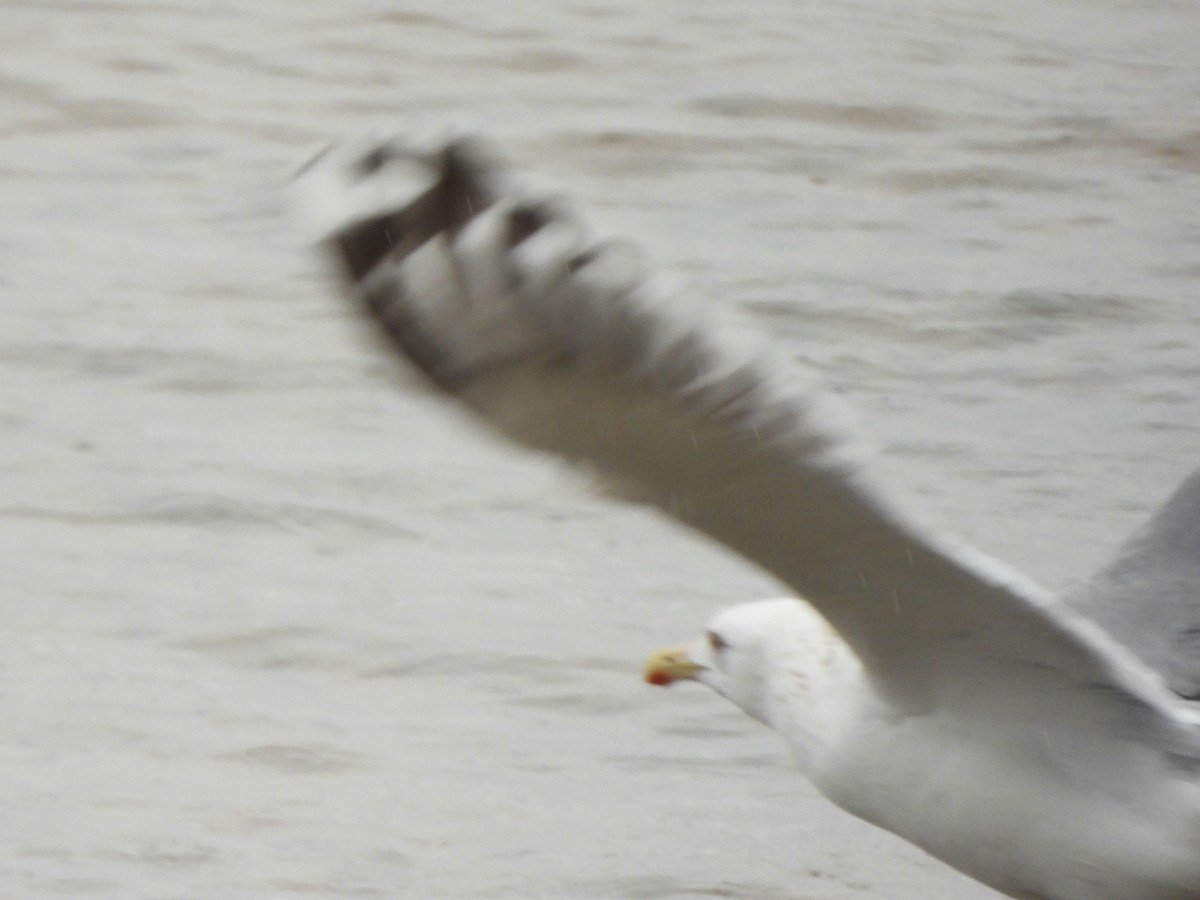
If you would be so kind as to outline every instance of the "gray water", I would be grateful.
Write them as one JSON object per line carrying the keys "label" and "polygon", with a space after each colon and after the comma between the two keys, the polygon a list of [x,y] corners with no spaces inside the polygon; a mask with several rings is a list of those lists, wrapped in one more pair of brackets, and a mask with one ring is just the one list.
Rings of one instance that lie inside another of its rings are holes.
{"label": "gray water", "polygon": [[758,574],[645,512],[597,499],[572,474],[499,445],[427,397],[364,337],[287,205],[288,174],[332,138],[469,125],[491,135],[518,166],[560,184],[608,230],[635,238],[705,302],[735,304],[827,374],[878,438],[895,485],[931,518],[1057,588],[1087,573],[1200,459],[1200,8],[1192,0],[812,2],[415,2],[0,0],[0,376],[2,587],[0,591],[0,896],[118,898],[954,898],[993,896],[908,846],[829,807],[787,764],[775,737],[700,689],[653,690],[639,683],[640,660],[655,646],[691,638],[715,608],[777,590]]}

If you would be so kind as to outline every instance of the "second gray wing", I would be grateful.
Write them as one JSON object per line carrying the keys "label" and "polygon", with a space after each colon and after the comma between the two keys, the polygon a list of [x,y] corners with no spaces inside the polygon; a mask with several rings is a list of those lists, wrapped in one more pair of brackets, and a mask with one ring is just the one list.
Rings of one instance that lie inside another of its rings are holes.
{"label": "second gray wing", "polygon": [[1162,675],[1171,689],[1189,699],[1200,700],[1200,469],[1192,473],[1146,524],[1129,537],[1112,560],[1086,584],[1064,596],[1068,604],[1097,623]]}

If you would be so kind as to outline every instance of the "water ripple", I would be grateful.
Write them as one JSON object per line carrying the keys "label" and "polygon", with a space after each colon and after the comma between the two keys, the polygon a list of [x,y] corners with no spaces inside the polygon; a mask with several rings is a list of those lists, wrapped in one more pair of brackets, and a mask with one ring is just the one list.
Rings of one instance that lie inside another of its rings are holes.
{"label": "water ripple", "polygon": [[329,774],[364,768],[364,756],[344,749],[327,745],[309,744],[270,744],[253,746],[243,750],[222,754],[220,759],[264,767],[287,773],[306,774]]}
{"label": "water ripple", "polygon": [[165,525],[226,530],[231,526],[258,529],[290,530],[299,529],[325,530],[334,529],[377,536],[416,537],[418,533],[386,518],[330,508],[285,501],[264,501],[215,495],[180,494],[163,496],[122,508],[93,510],[29,505],[0,506],[0,517],[12,519],[39,519],[79,525],[100,526],[114,525],[153,526]]}
{"label": "water ripple", "polygon": [[869,105],[836,103],[796,97],[782,98],[753,94],[710,96],[694,102],[694,108],[723,117],[746,119],[784,119],[865,130],[908,133],[933,131],[940,126],[939,117],[930,109],[897,104]]}

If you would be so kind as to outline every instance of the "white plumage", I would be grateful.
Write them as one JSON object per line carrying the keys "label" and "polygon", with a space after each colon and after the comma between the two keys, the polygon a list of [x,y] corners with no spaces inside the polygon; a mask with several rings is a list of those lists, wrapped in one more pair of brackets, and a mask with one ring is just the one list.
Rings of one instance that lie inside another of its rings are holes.
{"label": "white plumage", "polygon": [[[1200,659],[1190,656],[1200,620],[1200,585],[1192,577],[1200,539],[1200,478],[1193,479],[1110,570],[1066,605],[996,561],[923,531],[880,490],[836,403],[811,374],[771,360],[767,352],[706,326],[655,290],[637,253],[623,245],[596,243],[563,207],[512,193],[473,144],[458,141],[428,155],[384,144],[333,152],[318,160],[307,179],[350,287],[396,347],[439,387],[512,439],[592,465],[675,518],[740,552],[807,598],[735,606],[712,621],[707,639],[652,659],[651,680],[699,679],[784,735],[813,782],[835,802],[1012,897],[1048,900],[1183,900],[1200,898],[1200,724],[1187,695],[1200,679]],[[1160,614],[1162,633],[1145,640],[1141,607]],[[1170,531],[1171,549],[1154,536]]]}

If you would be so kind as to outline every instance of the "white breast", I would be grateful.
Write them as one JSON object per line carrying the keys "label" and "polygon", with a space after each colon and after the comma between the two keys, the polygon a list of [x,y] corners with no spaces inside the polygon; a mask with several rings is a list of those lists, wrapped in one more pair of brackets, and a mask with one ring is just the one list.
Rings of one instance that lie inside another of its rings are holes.
{"label": "white breast", "polygon": [[1198,900],[1200,893],[1186,886],[1200,884],[1200,788],[1192,775],[1180,769],[1172,776],[1170,759],[1133,743],[1106,747],[1102,755],[1057,745],[1052,734],[1039,743],[1006,735],[1003,723],[967,723],[959,717],[895,717],[866,698],[859,715],[811,766],[814,783],[833,801],[858,816],[902,836],[951,865],[1010,896],[1032,900],[1048,897],[1070,900]]}

